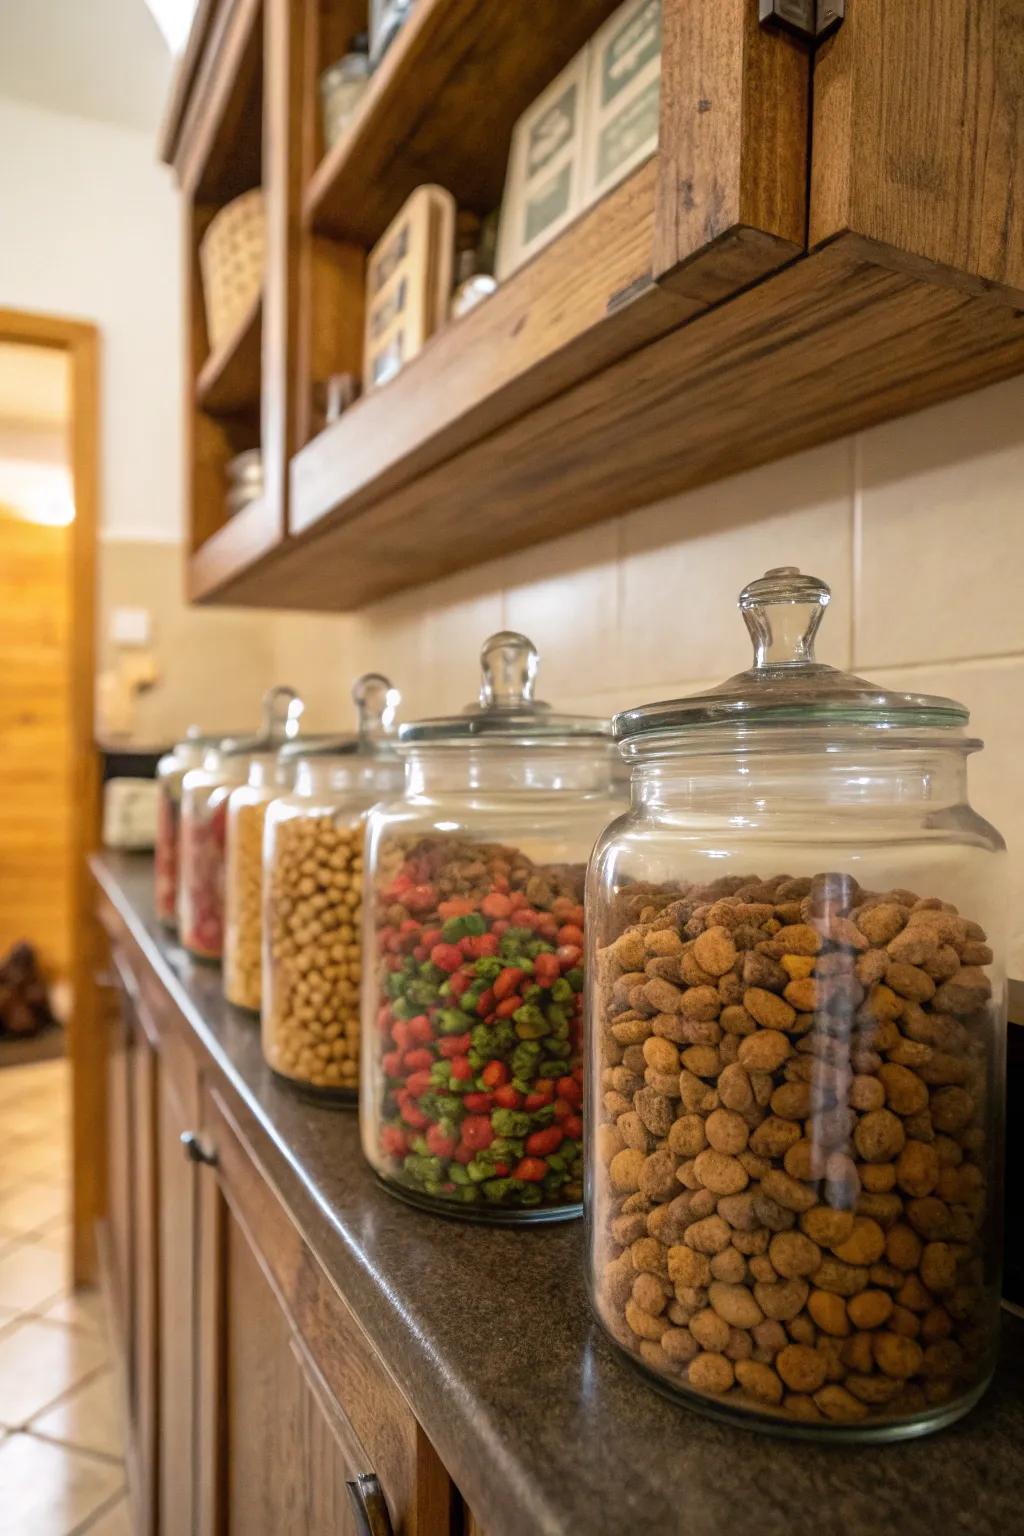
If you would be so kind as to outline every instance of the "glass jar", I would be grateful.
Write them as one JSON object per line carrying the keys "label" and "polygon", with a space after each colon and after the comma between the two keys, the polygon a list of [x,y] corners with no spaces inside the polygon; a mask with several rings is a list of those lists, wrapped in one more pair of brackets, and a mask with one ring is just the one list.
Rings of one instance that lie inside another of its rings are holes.
{"label": "glass jar", "polygon": [[275,752],[253,754],[249,761],[247,782],[231,790],[227,803],[226,843],[227,847],[224,910],[223,987],[225,998],[236,1007],[259,1014],[261,1002],[263,878],[263,838],[267,810],[274,799],[287,792],[294,779],[294,766]]}
{"label": "glass jar", "polygon": [[999,1228],[1004,1048],[1005,844],[967,804],[966,757],[982,744],[966,737],[967,709],[947,699],[891,693],[814,661],[813,638],[831,593],[825,584],[789,568],[771,571],[739,596],[756,651],[755,666],[705,695],[620,714],[614,730],[632,770],[632,809],[601,838],[590,872],[587,1257],[592,1298],[600,1322],[631,1359],[686,1402],[751,1427],[832,1439],[892,1439],[924,1433],[957,1419],[979,1399],[993,1372],[999,1304]]}
{"label": "glass jar", "polygon": [[284,763],[294,762],[293,792],[274,800],[267,810],[264,839],[264,893],[262,1042],[265,1060],[277,1076],[311,1098],[354,1104],[358,1093],[360,942],[365,818],[371,805],[396,791],[403,773],[393,745],[393,723],[400,696],[385,677],[367,673],[352,689],[358,715],[358,733],[293,746],[282,755]]}
{"label": "glass jar", "polygon": [[180,832],[180,873],[178,899],[179,940],[195,959],[219,962],[223,953],[225,869],[228,800],[233,788],[246,782],[252,755],[275,750],[297,730],[303,704],[292,689],[275,687],[264,696],[262,726],[259,735],[226,739],[207,748],[200,767],[188,770],[183,781]]}
{"label": "glass jar", "polygon": [[173,931],[177,929],[180,818],[183,780],[189,770],[200,765],[205,751],[219,739],[203,735],[191,728],[185,739],[176,743],[170,752],[161,757],[157,765],[157,829],[154,852],[154,895],[157,918],[162,925]]}
{"label": "glass jar", "polygon": [[367,33],[360,33],[351,40],[349,52],[330,66],[321,74],[319,82],[324,150],[328,151],[336,144],[355,115],[369,83],[371,69],[368,51],[369,47]]}
{"label": "glass jar", "polygon": [[376,968],[363,987],[363,1055],[360,1115],[363,1152],[388,1189],[412,1202],[473,1219],[505,1221],[556,1219],[579,1214],[582,1196],[582,1086],[583,893],[586,862],[596,836],[615,811],[609,722],[555,714],[532,698],[538,653],[525,636],[501,632],[484,644],[481,700],[460,716],[403,726],[399,734],[406,770],[404,797],[372,811],[366,840],[371,895],[364,920],[364,951]]}

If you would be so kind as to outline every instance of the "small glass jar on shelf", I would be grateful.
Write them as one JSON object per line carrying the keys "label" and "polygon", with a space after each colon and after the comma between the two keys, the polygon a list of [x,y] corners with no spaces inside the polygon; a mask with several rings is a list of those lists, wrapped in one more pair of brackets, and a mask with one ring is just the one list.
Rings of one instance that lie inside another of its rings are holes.
{"label": "small glass jar on shelf", "polygon": [[597,835],[621,807],[609,721],[555,713],[533,698],[538,652],[525,636],[502,631],[483,646],[481,698],[461,715],[402,726],[399,736],[406,769],[404,795],[370,813],[364,951],[375,972],[364,985],[360,1121],[364,1154],[388,1189],[416,1204],[482,1221],[550,1220],[578,1215],[582,1198],[583,891],[587,859]]}
{"label": "small glass jar on shelf", "polygon": [[292,744],[281,755],[281,770],[293,774],[293,788],[270,803],[265,818],[262,999],[261,1021],[264,1059],[278,1077],[307,1096],[327,1102],[355,1103],[358,1089],[362,882],[365,819],[370,806],[394,793],[403,775],[394,747],[393,725],[400,695],[385,676],[366,673],[352,687],[358,722],[357,732]]}
{"label": "small glass jar on shelf", "polygon": [[257,736],[226,738],[207,747],[201,766],[189,770],[183,779],[180,842],[180,871],[178,897],[178,923],[180,943],[195,958],[219,963],[223,952],[228,799],[232,790],[247,780],[251,756],[274,752],[297,731],[303,706],[293,689],[281,687],[270,690],[264,697],[262,727]]}
{"label": "small glass jar on shelf", "polygon": [[999,1310],[999,1232],[1004,1052],[1005,844],[967,802],[968,710],[950,699],[895,693],[814,661],[814,637],[831,593],[825,583],[783,567],[748,585],[739,601],[757,653],[754,666],[708,693],[617,715],[614,730],[633,771],[632,809],[601,838],[590,871],[587,1251],[591,1296],[600,1322],[632,1360],[687,1403],[746,1426],[826,1439],[886,1440],[918,1435],[958,1419],[980,1397],[993,1371]]}

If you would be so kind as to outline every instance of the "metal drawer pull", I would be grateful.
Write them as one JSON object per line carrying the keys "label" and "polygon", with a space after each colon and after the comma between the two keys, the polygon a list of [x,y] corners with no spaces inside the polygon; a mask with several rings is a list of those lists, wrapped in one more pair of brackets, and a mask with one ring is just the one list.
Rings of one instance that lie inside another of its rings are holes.
{"label": "metal drawer pull", "polygon": [[393,1536],[393,1530],[380,1482],[375,1474],[363,1474],[346,1483],[354,1511],[359,1536]]}
{"label": "metal drawer pull", "polygon": [[187,1159],[193,1163],[217,1166],[217,1156],[215,1151],[205,1146],[196,1133],[191,1131],[181,1133],[180,1140]]}

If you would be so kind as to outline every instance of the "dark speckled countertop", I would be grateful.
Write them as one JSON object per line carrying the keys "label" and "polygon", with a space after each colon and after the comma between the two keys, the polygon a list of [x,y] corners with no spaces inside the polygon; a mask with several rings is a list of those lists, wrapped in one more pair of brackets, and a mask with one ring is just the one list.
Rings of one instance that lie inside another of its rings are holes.
{"label": "dark speckled countertop", "polygon": [[1005,1314],[1001,1364],[991,1391],[967,1419],[938,1435],[896,1446],[836,1447],[766,1437],[719,1424],[661,1398],[619,1358],[591,1318],[582,1276],[582,1226],[578,1223],[514,1230],[477,1227],[420,1213],[383,1193],[361,1158],[355,1114],[313,1107],[276,1084],[262,1062],[257,1027],[221,999],[219,971],[192,964],[157,926],[153,911],[151,861],[141,856],[106,854],[94,860],[94,873],[212,1059],[276,1145],[284,1175],[277,1185],[295,1220],[378,1349],[489,1536],[880,1536],[1009,1536],[1024,1531],[1024,1320]]}

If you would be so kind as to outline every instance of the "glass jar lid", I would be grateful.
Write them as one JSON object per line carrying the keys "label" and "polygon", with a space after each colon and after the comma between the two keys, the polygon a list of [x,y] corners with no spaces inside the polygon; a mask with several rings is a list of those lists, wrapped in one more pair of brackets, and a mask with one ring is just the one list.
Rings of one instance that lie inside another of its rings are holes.
{"label": "glass jar lid", "polygon": [[487,744],[544,745],[584,743],[610,739],[611,722],[595,717],[555,713],[548,704],[533,698],[539,659],[537,648],[525,635],[503,630],[489,637],[481,649],[481,687],[478,701],[469,704],[460,715],[434,718],[402,725],[398,733],[401,746]]}
{"label": "glass jar lid", "polygon": [[391,755],[394,750],[394,721],[402,695],[383,674],[367,673],[357,678],[352,688],[351,696],[356,707],[357,723],[355,732],[311,736],[290,742],[280,749],[280,759],[283,765],[301,758],[350,756],[356,754],[371,756]]}
{"label": "glass jar lid", "polygon": [[614,719],[614,733],[620,744],[650,745],[652,736],[695,730],[728,729],[739,735],[754,727],[788,727],[841,724],[889,730],[962,728],[969,720],[967,707],[945,697],[889,691],[857,676],[816,661],[813,650],[816,634],[832,595],[828,584],[793,567],[773,568],[743,589],[737,602],[754,645],[754,665],[709,691],[676,700],[654,703],[620,713]]}
{"label": "glass jar lid", "polygon": [[222,757],[229,758],[266,753],[276,756],[282,745],[298,734],[304,703],[296,691],[286,686],[278,686],[266,691],[261,702],[261,723],[258,733],[226,738],[219,744]]}

